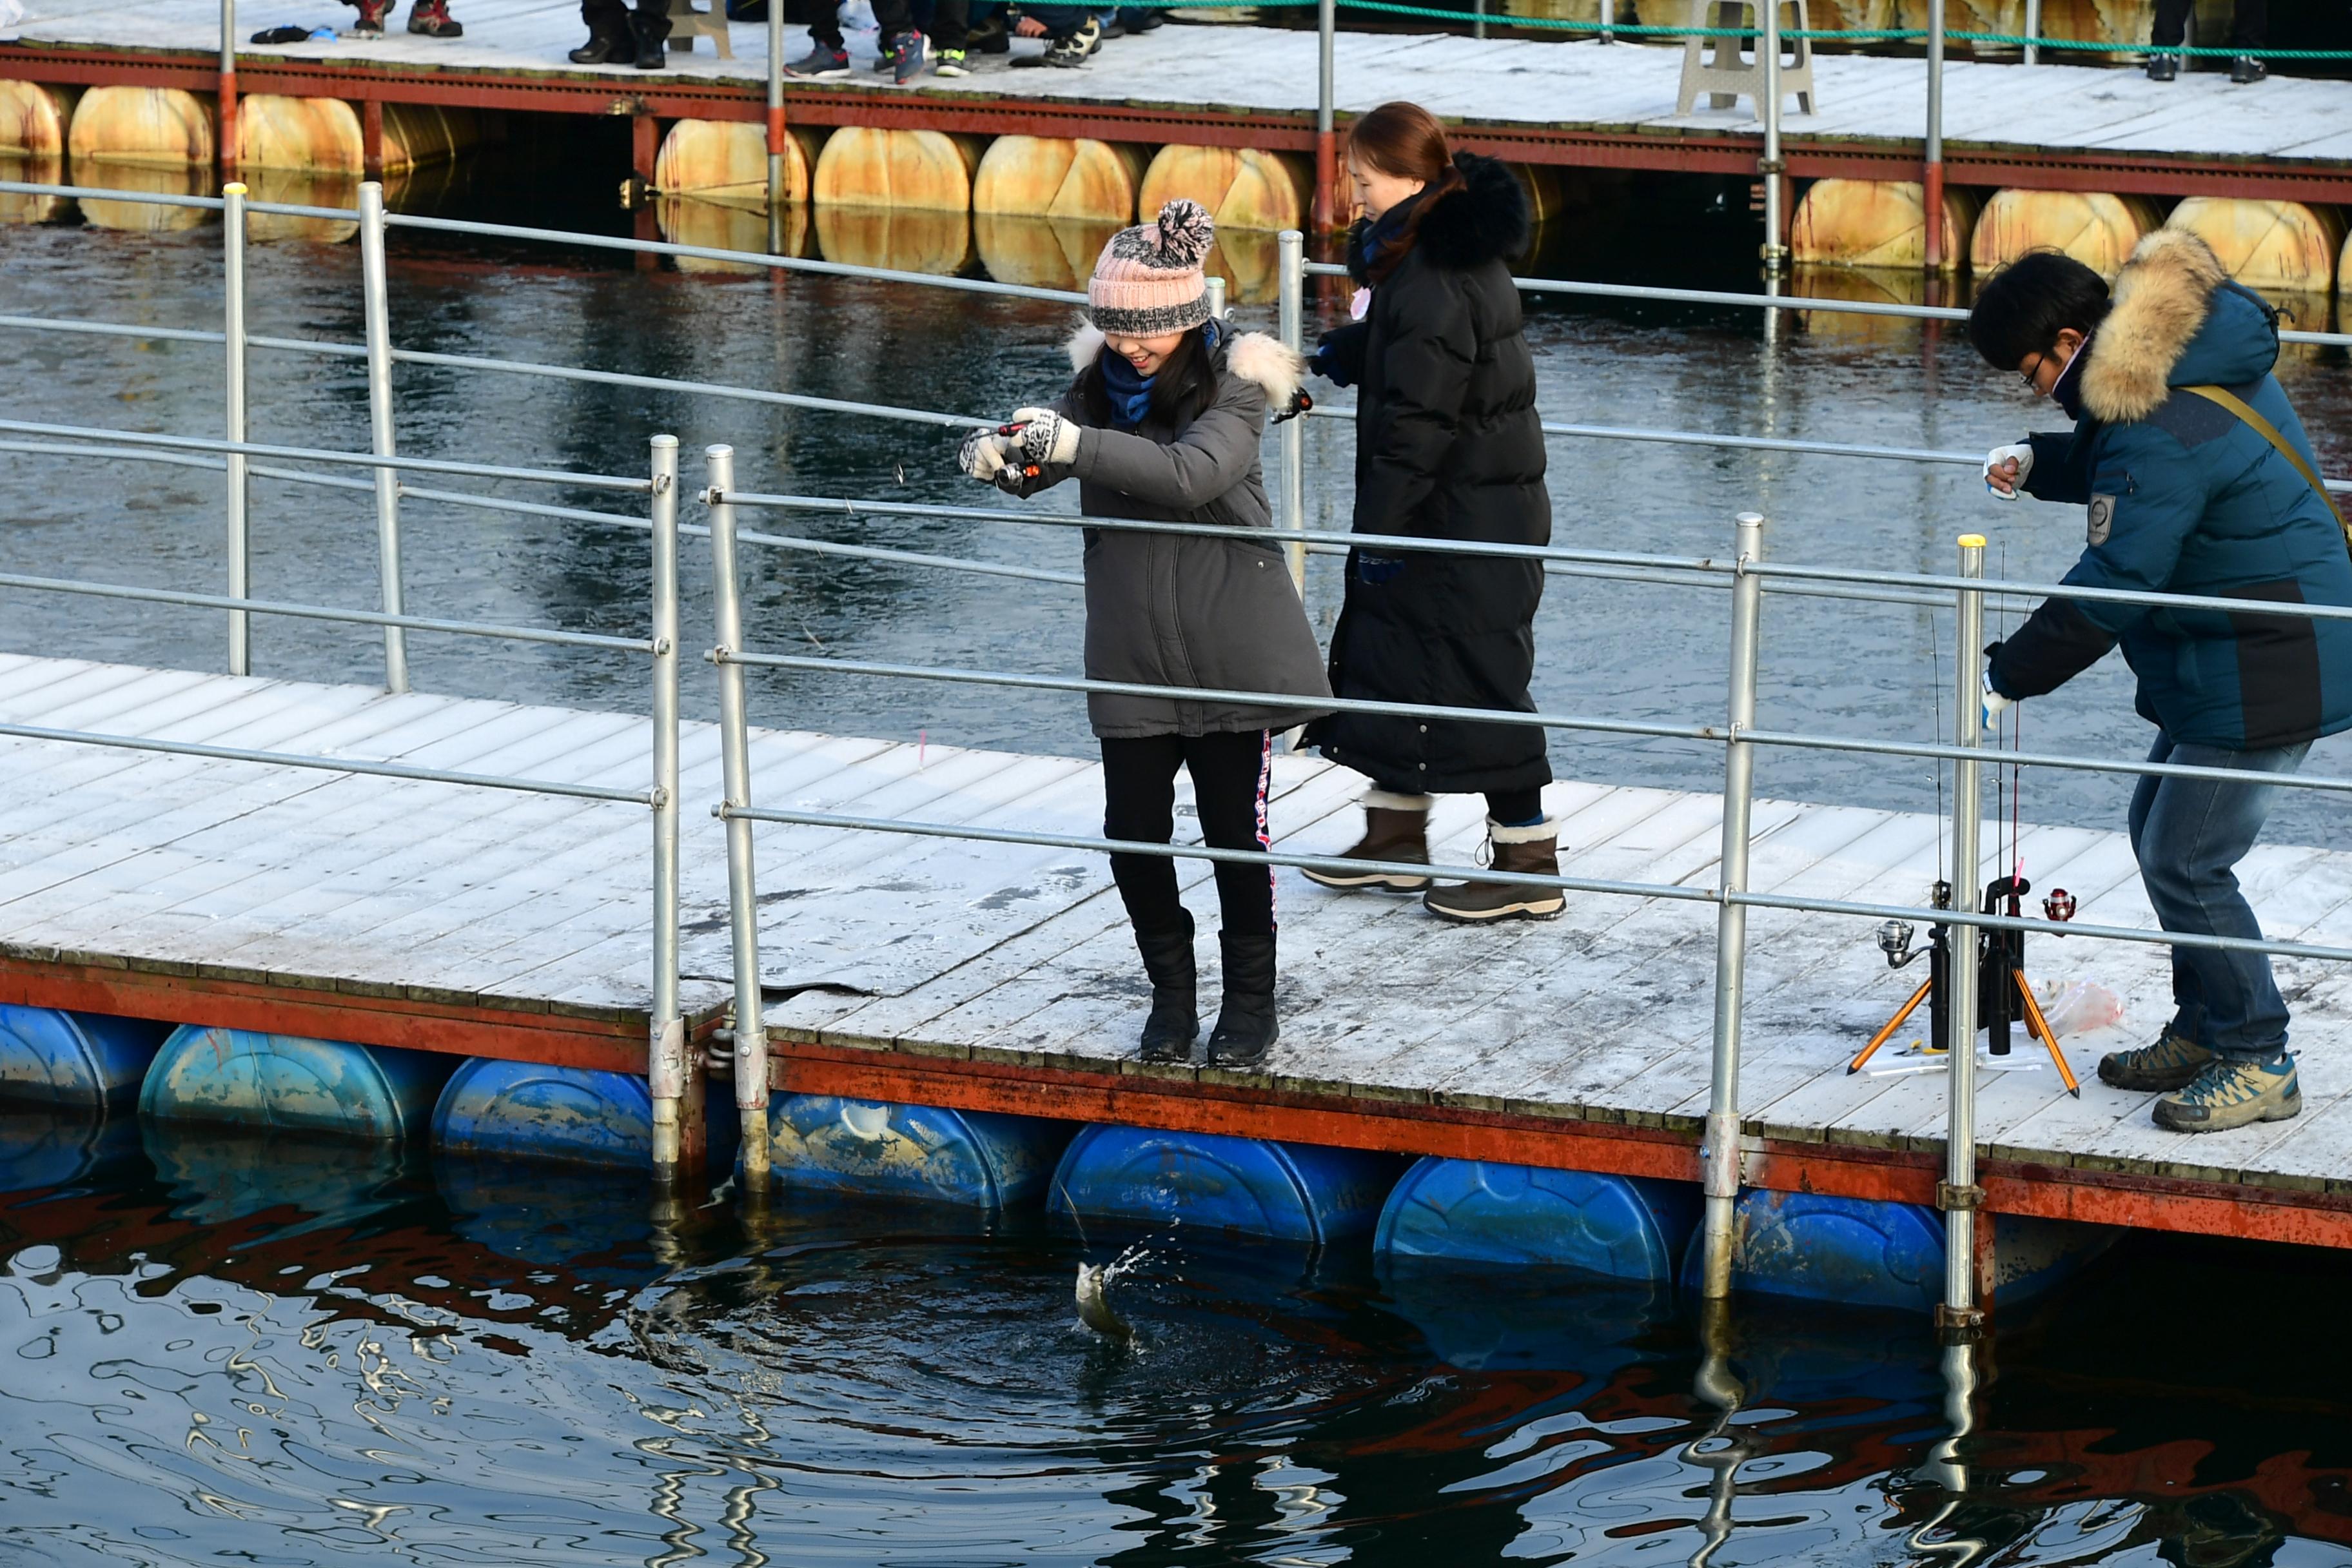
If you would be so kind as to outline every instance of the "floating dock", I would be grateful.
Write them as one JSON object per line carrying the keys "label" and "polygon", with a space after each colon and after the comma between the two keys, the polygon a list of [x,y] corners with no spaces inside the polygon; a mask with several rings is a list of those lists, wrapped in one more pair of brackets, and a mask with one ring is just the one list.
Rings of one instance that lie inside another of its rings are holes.
{"label": "floating dock", "polygon": [[[1330,894],[1281,872],[1284,1037],[1264,1075],[1139,1065],[1132,1052],[1148,994],[1104,860],[1066,849],[760,825],[761,932],[776,1090],[1696,1182],[1716,962],[1711,905],[1574,895],[1561,921],[1486,931],[1441,925],[1409,900]],[[0,748],[0,1002],[643,1074],[652,1004],[648,833],[642,806],[9,737]],[[2035,942],[2027,966],[2043,987],[2093,978],[2125,998],[2126,1026],[2064,1039],[2081,1100],[2021,1045],[2017,1069],[1983,1074],[1977,1113],[1990,1212],[2352,1247],[2352,978],[2321,963],[2283,959],[2306,1102],[2297,1121],[2190,1139],[2154,1129],[2147,1102],[2096,1082],[2096,1056],[2151,1036],[2169,1010],[2162,950],[2058,938]],[[650,725],[628,715],[27,657],[0,657],[0,723],[642,789],[650,775]],[[1932,1202],[1942,1161],[1941,1075],[1849,1076],[1845,1061],[1908,992],[1857,921],[1751,910],[1743,1111],[1750,1187],[1916,1204]],[[760,805],[1088,836],[1099,826],[1099,770],[1079,760],[763,730],[751,742]],[[1923,815],[1759,800],[1750,886],[1759,891],[1910,903],[1937,874],[1938,820]],[[1594,877],[1712,886],[1721,802],[1705,794],[1564,782],[1548,792],[1568,870]],[[717,728],[688,724],[683,737],[682,1005],[703,1037],[724,1021],[730,970]],[[2341,944],[2352,939],[2352,854],[2280,845],[2259,847],[2240,870],[2273,937]],[[2021,846],[2029,876],[2074,891],[2086,922],[2152,924],[2121,834],[2029,826]],[[1297,754],[1277,759],[1271,821],[1280,850],[1331,853],[1353,837],[1358,776]],[[1434,853],[1463,864],[1475,845],[1477,802],[1441,805]],[[1196,908],[1212,909],[1205,866],[1179,862]],[[1213,919],[1202,921],[1204,989],[1213,997]]]}
{"label": "floating dock", "polygon": [[[2115,68],[1953,61],[1944,87],[1945,180],[1965,185],[2322,202],[2352,202],[2352,96],[2339,81],[2276,78],[2255,88],[2232,88],[2220,72],[2193,72],[2165,85]],[[866,71],[852,83],[788,83],[786,118],[794,123],[1208,145],[1309,154],[1314,150],[1318,38],[1311,29],[1171,26],[1142,37],[1119,37],[1083,69],[1012,69],[1005,58],[975,57],[973,76],[894,89]],[[1762,136],[1750,107],[1675,114],[1682,48],[1618,43],[1342,32],[1336,37],[1335,108],[1343,118],[1402,95],[1458,123],[1460,145],[1525,163],[1754,175]],[[380,39],[237,47],[238,92],[340,99],[362,106],[408,104],[636,117],[648,176],[655,125],[677,118],[765,122],[765,27],[733,26],[733,58],[716,59],[703,40],[659,72],[572,66],[564,57],[585,35],[572,0],[459,0],[465,37],[442,43],[392,30]],[[213,93],[220,83],[219,7],[210,0],[30,0],[17,41],[0,45],[0,78],[77,87],[134,85]],[[1814,61],[1818,111],[1785,121],[1786,173],[1793,178],[1917,179],[1925,125],[1925,65],[1915,59],[1825,54]],[[304,22],[348,21],[341,5],[311,0]],[[249,6],[241,30],[287,19]]]}

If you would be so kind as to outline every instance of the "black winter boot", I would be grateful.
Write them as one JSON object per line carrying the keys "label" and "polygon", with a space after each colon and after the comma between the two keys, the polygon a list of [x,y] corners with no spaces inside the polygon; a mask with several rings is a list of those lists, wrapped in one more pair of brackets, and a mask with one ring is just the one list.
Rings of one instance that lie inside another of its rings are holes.
{"label": "black winter boot", "polygon": [[599,7],[591,15],[589,6],[583,6],[583,16],[590,28],[590,37],[584,45],[569,52],[570,61],[584,65],[625,65],[632,62],[635,57],[635,38],[625,16],[615,17],[607,10]]}
{"label": "black winter boot", "polygon": [[1189,923],[1181,930],[1158,933],[1136,932],[1137,943],[1152,986],[1152,1005],[1141,1033],[1139,1058],[1148,1063],[1189,1063],[1199,1030],[1196,969],[1193,949],[1193,930]]}
{"label": "black winter boot", "polygon": [[1258,1068],[1279,1036],[1275,1000],[1276,938],[1273,937],[1220,935],[1223,964],[1223,992],[1218,1018],[1208,1046],[1208,1062],[1213,1067],[1244,1070]]}
{"label": "black winter boot", "polygon": [[665,44],[671,25],[666,16],[649,16],[639,10],[629,13],[629,25],[635,47],[634,64],[638,70],[666,69],[667,60]]}

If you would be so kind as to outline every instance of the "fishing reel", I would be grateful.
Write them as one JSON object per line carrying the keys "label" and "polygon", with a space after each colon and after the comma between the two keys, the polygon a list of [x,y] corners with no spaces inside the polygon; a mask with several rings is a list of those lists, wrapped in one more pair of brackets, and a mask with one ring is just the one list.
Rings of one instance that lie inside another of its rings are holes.
{"label": "fishing reel", "polygon": [[[1927,946],[1916,948],[1912,945],[1916,933],[1912,922],[1891,918],[1875,928],[1875,937],[1880,950],[1885,954],[1890,969],[1902,969],[1920,957],[1944,948],[1946,927],[1935,925],[1930,942]],[[1953,889],[1950,882],[1939,880],[1931,886],[1930,906],[1938,909],[1951,909]]]}
{"label": "fishing reel", "polygon": [[2071,922],[2077,910],[2077,899],[2066,889],[2060,888],[2052,890],[2042,900],[2042,907],[2046,919],[2054,923]]}

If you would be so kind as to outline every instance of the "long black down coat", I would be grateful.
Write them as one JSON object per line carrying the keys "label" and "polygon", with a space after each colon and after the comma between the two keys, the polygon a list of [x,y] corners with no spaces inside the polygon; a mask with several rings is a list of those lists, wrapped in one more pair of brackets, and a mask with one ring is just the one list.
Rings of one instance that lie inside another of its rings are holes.
{"label": "long black down coat", "polygon": [[[1324,358],[1337,379],[1359,384],[1354,532],[1537,545],[1549,542],[1550,516],[1534,372],[1507,260],[1524,250],[1531,226],[1524,190],[1502,163],[1465,153],[1455,157],[1464,184],[1433,196],[1412,247],[1376,287],[1365,319],[1326,338]],[[1349,556],[1344,604],[1331,643],[1330,685],[1339,697],[1532,711],[1533,621],[1543,586],[1538,561],[1360,550]],[[1330,759],[1369,775],[1380,788],[1407,794],[1528,790],[1551,780],[1541,728],[1341,712],[1316,721],[1307,737]],[[1360,224],[1350,266],[1365,282],[1364,228]]]}

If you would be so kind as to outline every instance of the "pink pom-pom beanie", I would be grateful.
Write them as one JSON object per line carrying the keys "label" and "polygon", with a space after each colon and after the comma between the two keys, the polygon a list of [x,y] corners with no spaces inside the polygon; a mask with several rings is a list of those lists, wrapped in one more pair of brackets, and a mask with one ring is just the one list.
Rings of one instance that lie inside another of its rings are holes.
{"label": "pink pom-pom beanie", "polygon": [[1184,331],[1206,322],[1211,318],[1202,263],[1214,237],[1213,221],[1203,207],[1189,199],[1167,202],[1154,222],[1121,230],[1111,237],[1099,256],[1088,285],[1088,315],[1097,328],[1105,332],[1145,337]]}

